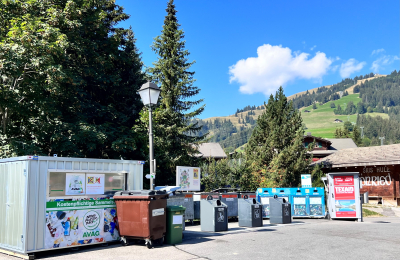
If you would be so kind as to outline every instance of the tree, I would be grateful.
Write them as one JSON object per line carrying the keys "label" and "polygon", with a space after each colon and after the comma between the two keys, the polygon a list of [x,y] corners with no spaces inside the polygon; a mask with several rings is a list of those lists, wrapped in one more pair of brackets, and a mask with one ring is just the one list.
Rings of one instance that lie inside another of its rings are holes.
{"label": "tree", "polygon": [[[7,139],[17,154],[32,154],[47,155],[55,153],[61,156],[104,158],[136,158],[141,152],[138,141],[131,128],[137,118],[142,105],[136,91],[145,82],[139,53],[135,46],[135,40],[132,30],[117,28],[116,24],[129,18],[123,9],[110,0],[96,1],[46,1],[2,2],[0,13],[5,14],[9,19],[2,25],[0,53],[5,54],[4,59],[6,66],[1,66],[4,70],[0,72],[3,79],[13,75],[18,79],[21,75],[19,96],[11,99],[20,104],[18,113],[14,113],[13,117],[7,120],[10,127],[6,128]],[[21,47],[18,55],[12,51]],[[6,85],[3,81],[1,87]]]}
{"label": "tree", "polygon": [[275,98],[271,95],[265,107],[265,112],[258,118],[257,123],[245,151],[246,155],[246,162],[250,171],[249,176],[256,184],[252,186],[279,187],[288,187],[297,186],[300,181],[300,175],[307,171],[310,160],[306,158],[307,149],[304,149],[303,142],[304,130],[302,126],[302,119],[299,111],[294,108],[292,102],[289,102],[283,92],[283,88],[281,86],[276,93]]}
{"label": "tree", "polygon": [[313,109],[317,109],[317,106],[315,102],[313,105]]}
{"label": "tree", "polygon": [[[196,165],[197,144],[204,139],[204,135],[196,136],[196,133],[201,130],[201,126],[191,120],[203,112],[204,105],[198,108],[195,107],[202,103],[203,99],[195,100],[194,97],[199,93],[200,89],[192,84],[196,81],[193,77],[195,73],[188,70],[195,62],[188,62],[189,51],[185,49],[184,33],[178,23],[174,1],[170,0],[167,5],[167,15],[165,16],[163,28],[161,34],[155,38],[152,47],[153,51],[158,55],[158,60],[153,63],[153,67],[149,69],[150,77],[161,89],[159,105],[153,114],[155,157],[158,165],[157,170],[161,173],[157,175],[157,182],[164,185],[170,185],[175,183],[175,176],[176,166],[181,165]],[[141,126],[136,130],[143,133],[147,133],[148,117],[148,113],[146,109],[141,112]]]}
{"label": "tree", "polygon": [[354,126],[353,132],[352,134],[352,138],[354,142],[355,142],[357,146],[361,146],[362,144],[362,142],[360,130],[358,126]]}
{"label": "tree", "polygon": [[331,108],[335,108],[336,107],[334,102],[331,102],[330,105]]}

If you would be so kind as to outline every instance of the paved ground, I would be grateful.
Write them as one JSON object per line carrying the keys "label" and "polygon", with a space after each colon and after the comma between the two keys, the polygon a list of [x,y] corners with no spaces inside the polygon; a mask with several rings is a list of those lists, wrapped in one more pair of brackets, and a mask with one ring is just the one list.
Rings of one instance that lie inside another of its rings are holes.
{"label": "paved ground", "polygon": [[[98,246],[82,247],[78,251],[60,250],[37,254],[37,259],[66,259],[70,260],[87,259],[176,259],[184,260],[195,259],[300,259],[399,259],[400,251],[400,217],[383,217],[379,218],[365,218],[363,223],[351,221],[332,221],[324,219],[295,219],[292,225],[269,225],[268,219],[264,221],[264,226],[260,228],[239,228],[237,223],[229,223],[229,232],[214,233],[200,232],[200,226],[189,226],[184,233],[183,243],[175,246],[166,245],[152,249],[148,249],[142,244],[123,247],[118,244],[113,244],[106,247]],[[0,260],[15,260],[16,258],[0,254]]]}

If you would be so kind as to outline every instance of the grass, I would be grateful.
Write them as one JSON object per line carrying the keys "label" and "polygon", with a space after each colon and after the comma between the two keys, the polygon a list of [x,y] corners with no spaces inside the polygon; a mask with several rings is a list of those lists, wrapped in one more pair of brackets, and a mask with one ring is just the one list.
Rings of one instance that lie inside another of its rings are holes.
{"label": "grass", "polygon": [[[330,108],[331,101],[321,106],[317,103],[317,109],[312,109],[312,105],[301,109],[303,121],[308,129],[307,128],[306,132],[311,132],[313,136],[317,136],[325,138],[334,138],[335,129],[338,127],[342,127],[345,121],[356,122],[357,118],[357,114],[351,115],[335,115],[333,111],[340,105],[344,110],[349,102],[352,101],[356,106],[361,100],[358,94],[351,94],[342,98],[334,101],[336,108]],[[388,114],[382,113],[366,113],[366,115],[376,116],[380,116],[384,118],[388,118]],[[343,121],[343,123],[334,123],[334,119],[339,119]],[[305,113],[304,110],[310,111],[309,113]]]}
{"label": "grass", "polygon": [[362,210],[363,212],[363,217],[383,217],[383,215],[381,214],[368,209],[363,208]]}

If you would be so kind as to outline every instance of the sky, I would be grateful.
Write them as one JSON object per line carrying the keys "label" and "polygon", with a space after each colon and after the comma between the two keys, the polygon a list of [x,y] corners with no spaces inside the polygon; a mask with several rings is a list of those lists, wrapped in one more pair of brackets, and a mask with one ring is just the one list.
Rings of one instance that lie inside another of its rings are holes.
{"label": "sky", "polygon": [[[197,62],[189,69],[195,72],[195,85],[202,90],[194,99],[204,99],[205,111],[198,117],[202,119],[217,116],[229,116],[248,105],[262,105],[282,85],[286,96],[310,89],[337,83],[346,78],[352,78],[372,72],[382,74],[389,74],[394,70],[400,70],[400,6],[398,0],[372,1],[365,0],[339,1],[290,1],[254,0],[250,1],[236,0],[175,0],[178,21],[185,34],[186,48],[190,53],[188,60]],[[117,4],[124,7],[130,18],[117,26],[127,28],[131,26],[137,40],[136,43],[145,66],[150,67],[157,59],[157,55],[150,49],[154,38],[160,34],[166,13],[167,0],[116,0]]]}

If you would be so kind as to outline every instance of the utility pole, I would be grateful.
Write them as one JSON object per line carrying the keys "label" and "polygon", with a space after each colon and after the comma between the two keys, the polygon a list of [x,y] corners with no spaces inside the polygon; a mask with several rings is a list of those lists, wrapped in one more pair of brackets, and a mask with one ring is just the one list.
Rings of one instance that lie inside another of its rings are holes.
{"label": "utility pole", "polygon": [[385,137],[379,137],[379,138],[381,141],[381,147],[383,144],[383,139],[384,141]]}

